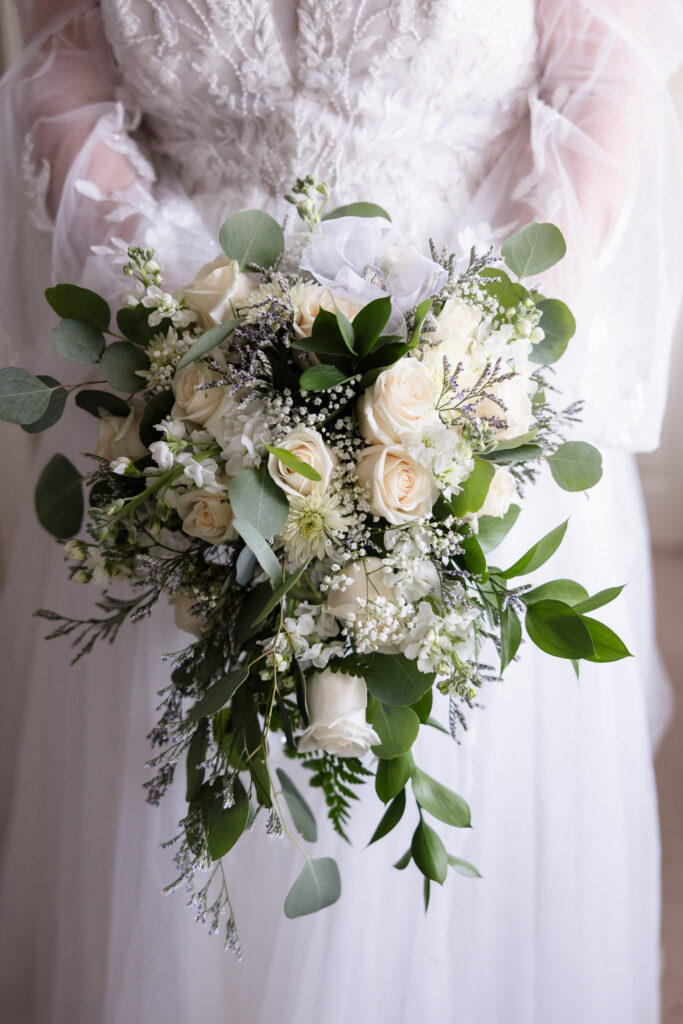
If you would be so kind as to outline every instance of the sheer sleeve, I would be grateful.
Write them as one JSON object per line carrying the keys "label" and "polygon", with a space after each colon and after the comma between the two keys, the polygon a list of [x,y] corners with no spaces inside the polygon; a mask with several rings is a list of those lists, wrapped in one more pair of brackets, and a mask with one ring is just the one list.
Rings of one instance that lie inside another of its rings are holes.
{"label": "sheer sleeve", "polygon": [[36,327],[43,287],[55,280],[86,284],[114,300],[124,288],[120,271],[126,243],[133,241],[160,249],[169,278],[184,276],[173,264],[182,257],[186,269],[204,260],[212,242],[198,214],[171,173],[154,167],[134,134],[141,114],[124,98],[104,33],[99,5],[68,0],[56,4],[42,0],[29,0],[20,8],[27,48],[0,82],[0,129],[4,143],[0,163],[0,214],[6,233],[0,257],[0,296],[5,312],[0,327],[6,333],[9,353],[25,365],[32,339],[44,345]]}
{"label": "sheer sleeve", "polygon": [[675,0],[537,0],[539,73],[528,100],[528,115],[476,194],[467,219],[470,224],[488,222],[502,233],[530,220],[556,222],[567,238],[568,255],[546,282],[577,314],[577,334],[560,366],[564,394],[585,399],[582,434],[604,445],[646,452],[657,447],[665,401],[670,346],[681,294],[683,270],[680,241],[683,215],[681,147],[678,126],[665,82],[683,53],[683,10]]}

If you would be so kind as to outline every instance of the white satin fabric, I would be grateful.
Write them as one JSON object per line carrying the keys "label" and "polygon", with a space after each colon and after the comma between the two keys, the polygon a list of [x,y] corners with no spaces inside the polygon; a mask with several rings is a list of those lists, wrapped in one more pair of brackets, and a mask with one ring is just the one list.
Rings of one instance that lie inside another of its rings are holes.
{"label": "white satin fabric", "polygon": [[[407,846],[406,829],[366,852],[348,849],[323,828],[319,852],[338,856],[345,888],[341,903],[314,918],[290,923],[281,912],[282,899],[299,866],[295,852],[256,829],[229,860],[231,889],[246,955],[239,966],[195,925],[180,896],[160,895],[173,867],[158,847],[182,812],[182,788],[160,811],[145,807],[140,786],[156,692],[166,675],[157,653],[183,644],[163,612],[71,670],[65,644],[40,642],[43,627],[29,616],[38,605],[85,612],[93,597],[65,581],[59,552],[26,513],[0,621],[5,673],[0,739],[3,762],[2,837],[0,1018],[16,1024],[223,1021],[249,1024],[281,1018],[330,1024],[449,1019],[466,1024],[605,1024],[653,1024],[658,1018],[658,839],[648,720],[656,733],[665,714],[653,635],[646,530],[631,457],[606,452],[604,481],[586,500],[541,481],[498,561],[503,564],[571,513],[571,532],[545,576],[577,578],[591,590],[622,581],[630,587],[605,616],[637,656],[613,666],[587,666],[577,684],[569,667],[526,648],[501,685],[490,687],[461,747],[435,733],[418,762],[471,800],[475,828],[448,838],[450,849],[478,864],[483,881],[451,876],[424,917],[419,879],[389,868]],[[530,217],[556,220],[568,236],[570,257],[555,283],[582,318],[570,362],[559,371],[564,389],[587,394],[586,435],[630,450],[657,444],[670,331],[677,301],[680,164],[662,84],[681,46],[679,8],[602,0],[467,0],[268,3],[262,0],[107,0],[100,6],[32,0],[21,7],[29,46],[0,87],[3,140],[0,201],[6,231],[0,255],[1,325],[21,364],[54,373],[40,291],[51,278],[85,281],[114,296],[120,287],[115,237],[157,245],[171,283],[180,284],[215,250],[215,229],[225,214],[252,204],[287,213],[278,197],[309,169],[331,183],[337,202],[368,198],[389,207],[399,228],[444,242],[506,228]],[[93,447],[81,414],[40,440],[37,467],[55,450]],[[362,847],[383,810],[370,791],[353,833]]]}

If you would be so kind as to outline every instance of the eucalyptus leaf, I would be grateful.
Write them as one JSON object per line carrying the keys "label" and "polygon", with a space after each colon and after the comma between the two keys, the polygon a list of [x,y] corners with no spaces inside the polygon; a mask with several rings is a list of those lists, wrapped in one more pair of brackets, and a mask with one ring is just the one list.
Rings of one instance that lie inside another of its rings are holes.
{"label": "eucalyptus leaf", "polygon": [[469,807],[463,798],[415,766],[411,779],[412,789],[418,804],[436,818],[454,827],[471,827],[471,816]]}
{"label": "eucalyptus leaf", "polygon": [[579,614],[568,605],[556,600],[543,600],[528,606],[525,623],[528,635],[535,645],[550,655],[569,659],[592,658],[595,653],[594,645],[589,630]]}
{"label": "eucalyptus leaf", "polygon": [[505,438],[496,442],[496,446],[492,453],[498,453],[502,451],[518,448],[533,440],[538,432],[538,428],[533,428],[525,433],[511,438]]}
{"label": "eucalyptus leaf", "polygon": [[38,377],[21,368],[15,367],[0,368],[0,419],[13,423],[23,425],[33,424],[44,416],[47,411],[53,389]]}
{"label": "eucalyptus leaf", "polygon": [[265,268],[270,268],[275,264],[284,251],[285,245],[284,236],[281,226],[268,214],[259,210],[248,210],[233,215],[224,222],[219,231],[219,242],[228,258],[236,260],[241,271],[253,264]]}
{"label": "eucalyptus leaf", "polygon": [[80,530],[84,513],[84,498],[81,474],[65,455],[57,454],[52,457],[43,470],[36,485],[34,500],[37,518],[43,527],[54,536],[60,539],[72,538]]}
{"label": "eucalyptus leaf", "polygon": [[234,477],[229,484],[228,495],[235,516],[247,522],[264,538],[273,537],[285,525],[289,512],[289,504],[283,490],[273,481],[266,466],[262,465],[259,469],[250,469],[244,470]]}
{"label": "eucalyptus leaf", "polygon": [[323,216],[322,221],[337,219],[343,217],[361,217],[365,218],[382,217],[388,221],[392,221],[389,215],[383,208],[376,204],[367,202],[357,202],[338,207],[334,210],[329,212]]}
{"label": "eucalyptus leaf", "polygon": [[314,467],[298,458],[294,453],[285,448],[271,446],[267,444],[263,444],[266,450],[281,462],[285,466],[308,479],[315,481],[319,481],[322,479],[320,474]]}
{"label": "eucalyptus leaf", "polygon": [[553,555],[560,545],[567,530],[568,519],[552,530],[529,549],[508,569],[501,574],[505,578],[509,579],[518,576],[527,574],[534,571],[546,562]]}
{"label": "eucalyptus leaf", "polygon": [[474,865],[467,861],[450,854],[448,854],[448,864],[457,872],[465,877],[478,878],[482,877],[480,873]]}
{"label": "eucalyptus leaf", "polygon": [[115,390],[129,394],[142,390],[145,385],[145,379],[137,373],[149,368],[149,359],[143,350],[129,342],[114,342],[106,348],[100,360],[99,365],[105,379]]}
{"label": "eucalyptus leaf", "polygon": [[235,573],[237,581],[240,586],[245,586],[249,584],[253,578],[258,563],[255,557],[249,548],[245,545],[239,553],[235,565]]}
{"label": "eucalyptus leaf", "polygon": [[494,296],[501,305],[507,308],[515,307],[519,300],[510,278],[502,268],[494,267],[484,267],[480,273],[480,277],[484,278],[484,287],[487,293]]}
{"label": "eucalyptus leaf", "polygon": [[235,516],[233,520],[233,526],[248,546],[261,566],[268,575],[275,586],[279,586],[282,581],[282,570],[279,562],[268,542],[249,521]]}
{"label": "eucalyptus leaf", "polygon": [[367,710],[367,719],[380,737],[380,744],[372,747],[373,752],[381,759],[391,759],[406,753],[410,750],[418,735],[420,724],[418,716],[410,707],[385,705],[376,699]]}
{"label": "eucalyptus leaf", "polygon": [[421,724],[425,724],[428,720],[432,709],[433,701],[433,690],[430,689],[416,702],[411,706],[412,710],[416,713]]}
{"label": "eucalyptus leaf", "polygon": [[415,767],[412,753],[408,752],[400,756],[389,760],[380,760],[377,766],[375,785],[376,792],[380,800],[385,803],[397,796],[407,783]]}
{"label": "eucalyptus leaf", "polygon": [[498,546],[512,528],[516,522],[521,510],[520,506],[512,503],[503,517],[481,516],[478,520],[478,530],[477,537],[482,551],[487,554]]}
{"label": "eucalyptus leaf", "polygon": [[150,327],[148,318],[151,311],[140,303],[134,307],[125,307],[119,310],[116,315],[117,326],[120,332],[126,339],[139,346],[146,346],[159,329]]}
{"label": "eucalyptus leaf", "polygon": [[245,664],[226,674],[209,688],[204,695],[189,711],[187,717],[188,721],[196,720],[212,716],[224,707],[249,676],[249,665]]}
{"label": "eucalyptus leaf", "polygon": [[575,610],[582,614],[595,610],[609,603],[617,598],[624,589],[624,585],[607,588],[575,604]]}
{"label": "eucalyptus leaf", "polygon": [[286,802],[295,827],[301,836],[309,842],[315,842],[317,838],[317,826],[315,818],[307,802],[292,780],[283,769],[277,767],[277,774],[284,798]]}
{"label": "eucalyptus leaf", "polygon": [[249,800],[240,779],[236,777],[233,788],[234,804],[227,808],[223,807],[223,795],[217,792],[208,809],[206,822],[208,850],[212,860],[217,860],[224,856],[235,844],[246,829],[249,816]]}
{"label": "eucalyptus leaf", "polygon": [[495,474],[495,469],[492,464],[475,456],[473,470],[462,484],[460,492],[452,497],[450,502],[453,513],[457,518],[463,518],[466,514],[478,511],[484,503],[492,480]]}
{"label": "eucalyptus leaf", "polygon": [[312,367],[304,371],[299,380],[299,386],[301,390],[326,390],[346,381],[350,378],[345,373],[336,367],[328,364],[320,364],[322,365]]}
{"label": "eucalyptus leaf", "polygon": [[566,245],[562,234],[556,226],[550,223],[531,223],[514,234],[503,243],[501,253],[506,265],[520,278],[541,273],[561,260],[566,253]]}
{"label": "eucalyptus leaf", "polygon": [[307,860],[300,874],[289,891],[284,904],[285,915],[290,919],[311,914],[337,902],[341,894],[341,880],[336,862],[330,857]]}
{"label": "eucalyptus leaf", "polygon": [[55,378],[45,375],[38,375],[38,379],[48,386],[51,390],[47,408],[40,418],[29,424],[22,424],[22,429],[28,433],[38,433],[50,428],[61,418],[68,398],[68,391]]}
{"label": "eucalyptus leaf", "polygon": [[102,410],[110,415],[126,418],[130,412],[130,408],[124,399],[112,393],[96,389],[84,389],[77,392],[75,398],[75,405],[94,416],[100,419]]}
{"label": "eucalyptus leaf", "polygon": [[556,483],[566,491],[584,491],[596,485],[602,476],[602,457],[598,449],[588,443],[579,441],[570,441],[562,444],[547,460]]}
{"label": "eucalyptus leaf", "polygon": [[178,362],[176,369],[176,373],[199,358],[205,355],[228,338],[242,321],[238,318],[230,320],[209,329],[194,341]]}
{"label": "eucalyptus leaf", "polygon": [[418,868],[426,878],[441,884],[445,881],[448,868],[448,858],[446,850],[438,834],[421,819],[414,833],[411,845],[411,854]]}
{"label": "eucalyptus leaf", "polygon": [[530,443],[528,444],[523,444],[511,449],[499,447],[489,452],[481,453],[480,457],[500,465],[507,465],[530,461],[540,458],[544,454],[543,449],[539,444]]}
{"label": "eucalyptus leaf", "polygon": [[78,320],[90,324],[101,331],[106,332],[109,326],[111,315],[109,306],[103,298],[91,290],[70,284],[59,284],[46,290],[45,296],[52,309],[62,318]]}
{"label": "eucalyptus leaf", "polygon": [[81,364],[97,363],[105,348],[105,339],[102,331],[90,324],[73,319],[63,319],[50,333],[50,342],[59,355],[68,360]]}
{"label": "eucalyptus leaf", "polygon": [[412,704],[420,698],[433,685],[435,677],[433,673],[420,673],[416,661],[407,659],[404,654],[390,654],[372,653],[363,658],[363,672],[369,691],[378,701],[394,707]]}
{"label": "eucalyptus leaf", "polygon": [[574,316],[564,303],[556,299],[543,299],[536,304],[542,315],[539,325],[544,332],[545,336],[541,341],[532,345],[529,357],[530,361],[539,364],[549,365],[555,362],[564,354],[569,342],[575,333],[576,323]]}

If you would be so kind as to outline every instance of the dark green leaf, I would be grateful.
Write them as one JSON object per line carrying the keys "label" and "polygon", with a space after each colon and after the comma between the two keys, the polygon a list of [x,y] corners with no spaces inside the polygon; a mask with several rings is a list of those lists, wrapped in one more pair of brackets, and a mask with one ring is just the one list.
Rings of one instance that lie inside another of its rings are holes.
{"label": "dark green leaf", "polygon": [[449,854],[448,855],[448,862],[449,866],[453,867],[456,872],[467,877],[478,878],[482,877],[476,867],[467,861]]}
{"label": "dark green leaf", "polygon": [[157,393],[145,404],[139,428],[139,433],[142,443],[147,447],[162,438],[162,434],[156,429],[157,424],[170,415],[174,402],[173,392],[169,390]]}
{"label": "dark green leaf", "polygon": [[373,203],[365,202],[358,202],[341,206],[323,216],[323,221],[336,219],[347,216],[368,218],[377,217],[381,217],[391,222],[389,214],[381,207]]}
{"label": "dark green leaf", "polygon": [[470,827],[471,821],[470,809],[464,799],[415,766],[411,781],[414,795],[420,806],[438,819],[454,827]]}
{"label": "dark green leaf", "polygon": [[353,326],[342,312],[335,306],[335,316],[339,330],[341,336],[349,353],[355,354],[355,335]]}
{"label": "dark green leaf", "polygon": [[404,788],[412,773],[414,766],[413,755],[409,752],[398,757],[388,760],[381,760],[377,767],[375,786],[376,792],[381,801],[385,803],[392,799]]}
{"label": "dark green leaf", "polygon": [[632,656],[623,642],[616,633],[604,624],[592,618],[582,615],[581,620],[589,632],[594,648],[594,654],[586,660],[600,663],[616,661]]}
{"label": "dark green leaf", "polygon": [[514,658],[520,645],[522,636],[521,624],[518,616],[512,606],[508,605],[505,609],[500,611],[501,637],[501,675]]}
{"label": "dark green leaf", "polygon": [[224,222],[219,231],[219,242],[227,257],[238,262],[240,270],[247,268],[252,264],[265,268],[270,268],[275,264],[284,251],[285,245],[282,228],[271,216],[261,210],[248,210],[233,215]]}
{"label": "dark green leaf", "polygon": [[249,523],[264,538],[272,537],[285,525],[289,512],[289,504],[283,491],[272,479],[265,464],[258,469],[248,469],[241,472],[231,480],[228,490],[229,499],[235,516]]}
{"label": "dark green leaf", "polygon": [[450,503],[453,513],[456,517],[461,518],[467,514],[479,510],[484,503],[492,480],[495,473],[495,468],[491,463],[475,456],[473,470],[463,483],[460,492],[452,498]]}
{"label": "dark green leaf", "polygon": [[525,623],[529,638],[542,650],[554,656],[570,659],[591,658],[594,654],[594,647],[589,630],[578,614],[570,606],[555,600],[543,600],[528,606]]}
{"label": "dark green leaf", "polygon": [[616,599],[624,589],[624,585],[622,585],[603,590],[590,597],[575,604],[575,610],[581,614],[587,613],[605,605]]}
{"label": "dark green leaf", "polygon": [[204,780],[204,768],[200,766],[205,758],[208,746],[208,727],[206,723],[202,723],[194,733],[188,747],[186,759],[186,802],[190,803],[198,794]]}
{"label": "dark green leaf", "polygon": [[138,347],[128,342],[115,342],[106,348],[100,360],[99,365],[105,379],[115,390],[130,394],[141,390],[145,385],[145,378],[139,376],[138,371],[149,369],[149,360],[145,352]]}
{"label": "dark green leaf", "polygon": [[0,419],[13,423],[24,425],[33,424],[44,416],[50,403],[52,388],[48,387],[43,380],[21,368],[15,367],[0,368]]}
{"label": "dark green leaf", "polygon": [[447,874],[448,864],[447,852],[438,834],[421,819],[412,838],[411,849],[412,858],[425,877],[443,885]]}
{"label": "dark green leaf", "polygon": [[296,338],[292,339],[291,344],[293,348],[322,355],[341,357],[345,357],[349,355],[343,342],[337,337],[328,337],[322,334],[318,335],[314,334],[310,337],[304,338]]}
{"label": "dark green leaf", "polygon": [[150,328],[148,318],[151,311],[140,303],[134,307],[125,307],[119,310],[116,315],[117,325],[121,334],[132,343],[142,346],[146,346],[159,328]]}
{"label": "dark green leaf", "polygon": [[424,901],[425,913],[427,912],[429,906],[431,886],[430,879],[424,876],[423,883],[423,897]]}
{"label": "dark green leaf", "polygon": [[22,429],[29,433],[38,433],[50,428],[61,418],[67,401],[68,392],[55,378],[45,375],[38,375],[38,379],[48,386],[51,390],[47,408],[40,418],[29,424],[22,424]]}
{"label": "dark green leaf", "polygon": [[271,792],[271,783],[269,771],[266,763],[260,754],[248,759],[248,767],[253,783],[257,801],[260,806],[270,809],[272,807]]}
{"label": "dark green leaf", "polygon": [[422,698],[411,706],[417,715],[419,720],[422,724],[426,723],[431,712],[433,701],[433,690],[429,689]]}
{"label": "dark green leaf", "polygon": [[187,720],[196,720],[211,716],[224,707],[248,677],[249,671],[249,665],[245,664],[228,673],[211,686],[204,695],[190,710],[187,716]]}
{"label": "dark green leaf", "polygon": [[269,544],[257,529],[247,520],[235,516],[233,520],[233,526],[248,546],[265,572],[267,572],[273,584],[278,587],[282,581],[282,570],[278,560]]}
{"label": "dark green leaf", "polygon": [[305,562],[294,572],[287,576],[283,582],[272,594],[253,622],[254,627],[264,621],[273,609],[281,602],[284,597],[299,580],[308,566],[308,562]]}
{"label": "dark green leaf", "polygon": [[555,552],[563,540],[568,524],[568,519],[552,530],[531,547],[523,556],[501,575],[507,579],[527,574],[542,566]]}
{"label": "dark green leaf", "polygon": [[352,323],[355,336],[357,353],[362,357],[366,356],[371,352],[388,321],[391,311],[391,297],[385,296],[372,301],[362,308],[355,316]]}
{"label": "dark green leaf", "polygon": [[482,453],[480,457],[500,465],[514,464],[529,461],[535,460],[543,455],[543,448],[537,444],[522,444],[515,448],[511,449],[503,447],[499,447],[489,452]]}
{"label": "dark green leaf", "polygon": [[105,340],[102,331],[90,324],[73,319],[63,319],[50,333],[51,343],[59,355],[68,360],[82,364],[97,363],[105,348]]}
{"label": "dark green leaf", "polygon": [[45,297],[52,308],[61,318],[78,320],[92,325],[102,331],[107,331],[110,321],[110,308],[104,299],[96,293],[88,289],[69,284],[60,284],[46,290]]}
{"label": "dark green leaf", "polygon": [[503,243],[501,253],[506,265],[520,278],[541,273],[562,259],[566,251],[566,245],[562,234],[556,226],[550,223],[531,223],[514,234]]}
{"label": "dark green leaf", "polygon": [[584,587],[574,581],[566,579],[560,579],[545,583],[523,594],[523,600],[528,604],[532,604],[540,600],[549,599],[559,600],[574,607],[588,596]]}
{"label": "dark green leaf", "polygon": [[415,661],[407,659],[403,654],[389,654],[373,653],[363,658],[363,674],[366,680],[369,692],[379,701],[390,706],[399,706],[412,704],[421,697],[433,684],[435,675],[420,672]]}
{"label": "dark green leaf", "polygon": [[299,380],[299,385],[301,390],[327,390],[347,380],[347,375],[337,367],[326,364],[312,367],[304,371]]}
{"label": "dark green leaf", "polygon": [[[271,584],[265,581],[258,584],[254,589],[250,590],[242,597],[235,628],[236,637],[242,643],[258,632],[258,627],[254,627],[253,622],[266,601],[270,599],[273,593]],[[242,549],[250,554],[249,548]]]}
{"label": "dark green leaf", "polygon": [[85,389],[78,391],[75,397],[75,404],[80,408],[96,417],[100,418],[100,410],[104,410],[107,414],[126,418],[130,412],[130,408],[124,399],[109,392],[95,389]]}
{"label": "dark green leaf", "polygon": [[556,483],[566,491],[583,491],[595,486],[602,476],[602,457],[599,451],[593,446],[585,442],[571,441],[562,444],[547,460]]}
{"label": "dark green leaf", "polygon": [[408,865],[412,859],[411,849],[408,849],[399,859],[399,860],[392,866],[398,870],[404,870]]}
{"label": "dark green leaf", "polygon": [[228,338],[242,321],[238,318],[230,320],[209,329],[197,338],[181,358],[176,367],[176,373],[197,359],[205,355]]}
{"label": "dark green leaf", "polygon": [[427,298],[420,303],[416,308],[415,315],[415,323],[411,335],[409,343],[410,349],[416,348],[419,343],[421,329],[425,319],[431,308],[432,304],[432,298]]}
{"label": "dark green leaf", "polygon": [[243,833],[246,827],[249,815],[249,800],[240,779],[236,778],[234,784],[234,805],[228,808],[223,807],[223,794],[216,794],[207,812],[207,846],[212,860],[217,860],[224,856],[235,844]]}
{"label": "dark green leaf", "polygon": [[420,723],[417,715],[410,707],[400,706],[388,706],[376,699],[367,710],[367,719],[379,735],[381,743],[372,747],[373,752],[381,759],[393,759],[410,750],[418,734]]}
{"label": "dark green leaf", "polygon": [[314,913],[336,902],[341,894],[341,880],[336,862],[330,857],[308,860],[287,895],[284,906],[285,914],[288,918],[294,918]]}
{"label": "dark green leaf", "polygon": [[72,463],[64,455],[58,454],[52,457],[41,473],[35,491],[35,508],[38,520],[47,531],[59,539],[67,539],[74,536],[80,530],[84,512],[84,501],[81,475]]}
{"label": "dark green leaf", "polygon": [[368,844],[371,845],[389,833],[398,823],[401,819],[405,810],[406,802],[405,789],[402,789],[396,797],[388,806]]}
{"label": "dark green leaf", "polygon": [[531,362],[548,365],[557,361],[564,353],[576,329],[576,323],[573,315],[567,306],[558,299],[545,299],[538,302],[537,306],[542,314],[539,326],[543,329],[545,336],[541,341],[533,344],[529,357]]}
{"label": "dark green leaf", "polygon": [[485,279],[484,287],[487,293],[494,296],[501,305],[507,308],[516,306],[519,302],[519,298],[508,275],[501,268],[493,267],[486,267],[480,272],[480,276]]}
{"label": "dark green leaf", "polygon": [[287,449],[279,447],[273,447],[267,444],[263,444],[266,450],[280,461],[284,465],[308,479],[315,481],[319,481],[322,479],[320,474],[314,467],[298,458],[296,455]]}
{"label": "dark green leaf", "polygon": [[487,554],[499,545],[516,522],[521,510],[517,504],[511,504],[506,514],[501,517],[483,516],[478,519],[478,529],[477,538],[483,552]]}
{"label": "dark green leaf", "polygon": [[460,542],[463,549],[462,559],[468,571],[481,577],[484,582],[488,577],[488,571],[486,559],[476,535],[473,534],[463,538]]}
{"label": "dark green leaf", "polygon": [[278,768],[277,773],[284,798],[286,802],[295,827],[301,836],[309,842],[315,842],[317,838],[317,826],[315,818],[307,802],[292,780],[283,769]]}

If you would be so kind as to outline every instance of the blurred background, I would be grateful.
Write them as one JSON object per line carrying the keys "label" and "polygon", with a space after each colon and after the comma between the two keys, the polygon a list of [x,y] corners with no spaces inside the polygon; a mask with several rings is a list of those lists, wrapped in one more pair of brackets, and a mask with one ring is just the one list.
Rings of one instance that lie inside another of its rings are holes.
{"label": "blurred background", "polygon": [[[676,695],[674,718],[658,752],[657,765],[663,848],[663,1024],[676,1024],[683,1021],[683,633],[679,619],[683,610],[683,458],[680,453],[683,440],[683,340],[683,313],[679,320],[672,358],[668,405],[660,449],[638,458],[651,529],[659,637],[662,652]],[[34,484],[30,468],[33,437],[0,422],[0,439],[3,481],[12,481],[12,486],[4,489],[0,527],[0,583],[4,571],[7,550],[22,506],[23,496]],[[0,74],[20,47],[20,35],[13,0],[0,0]],[[671,79],[670,86],[683,132],[683,73],[683,69]],[[6,354],[0,351],[0,365],[7,363]],[[644,344],[655,345],[657,339],[643,339]]]}

